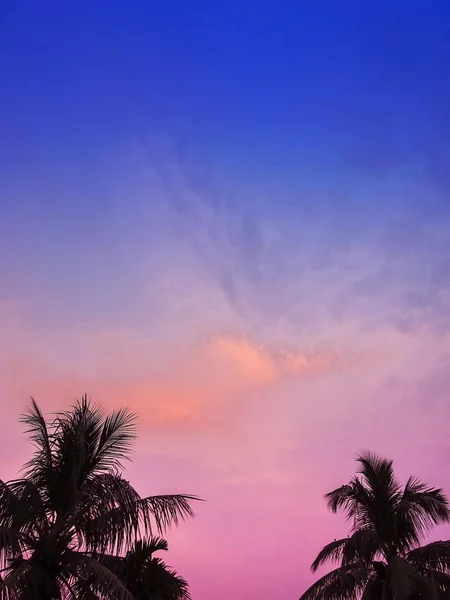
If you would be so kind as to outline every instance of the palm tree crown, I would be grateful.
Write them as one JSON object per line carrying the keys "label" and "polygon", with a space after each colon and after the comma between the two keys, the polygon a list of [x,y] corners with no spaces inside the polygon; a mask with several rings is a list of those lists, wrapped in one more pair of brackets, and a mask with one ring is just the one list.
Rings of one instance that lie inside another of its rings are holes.
{"label": "palm tree crown", "polygon": [[372,453],[364,453],[357,457],[360,468],[357,476],[353,477],[349,483],[325,495],[329,507],[334,513],[342,509],[351,525],[350,537],[331,542],[321,550],[312,565],[313,572],[328,561],[338,562],[339,566],[316,582],[302,595],[301,600],[354,600],[360,596],[364,600],[401,600],[414,597],[436,598],[444,592],[450,591],[450,542],[435,542],[419,547],[425,535],[436,525],[450,521],[450,513],[447,499],[441,490],[428,487],[415,477],[410,477],[403,488],[395,478],[391,461],[383,459]]}
{"label": "palm tree crown", "polygon": [[0,585],[0,597],[6,600],[27,599],[78,599],[111,598],[132,600],[133,595],[116,573],[108,568],[101,559],[106,554],[120,554],[131,547],[142,536],[162,533],[171,525],[193,515],[191,503],[196,497],[188,495],[171,495],[143,497],[121,475],[122,462],[128,458],[135,435],[135,416],[124,408],[106,416],[100,407],[84,397],[71,410],[57,414],[48,423],[34,400],[22,420],[27,426],[29,436],[35,447],[34,455],[24,468],[23,476],[18,480],[7,482],[0,481],[0,567],[2,574]]}

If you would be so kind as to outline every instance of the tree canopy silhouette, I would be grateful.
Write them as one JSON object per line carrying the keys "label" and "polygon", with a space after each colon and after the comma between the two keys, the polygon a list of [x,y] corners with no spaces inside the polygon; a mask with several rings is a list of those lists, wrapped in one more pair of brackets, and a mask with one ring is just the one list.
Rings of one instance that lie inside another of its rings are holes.
{"label": "tree canopy silhouette", "polygon": [[450,542],[445,541],[433,542],[422,547],[418,546],[435,525],[448,522],[450,517],[448,501],[441,489],[431,488],[415,477],[410,477],[403,488],[395,477],[392,461],[383,459],[374,454],[366,452],[358,456],[359,472],[349,483],[329,493],[325,497],[329,508],[334,512],[342,509],[351,525],[350,537],[331,542],[321,550],[312,565],[313,572],[328,561],[338,562],[339,566],[318,580],[301,596],[301,600],[354,600],[360,596],[363,600],[402,600],[411,599],[434,600],[450,592]]}
{"label": "tree canopy silhouette", "polygon": [[[147,544],[139,539],[163,534],[168,528],[193,515],[192,502],[198,498],[191,495],[163,495],[142,497],[122,475],[123,461],[129,459],[131,447],[136,435],[136,417],[125,408],[106,415],[100,406],[92,403],[85,396],[69,410],[59,413],[47,421],[34,399],[22,419],[35,449],[33,456],[24,467],[21,478],[8,482],[0,481],[0,597],[6,600],[48,600],[52,599],[93,600],[97,598],[131,600],[134,596],[120,570],[111,567],[105,556],[131,556]],[[172,600],[176,596],[164,596],[160,589],[154,598]],[[149,541],[152,552],[163,547],[162,541],[156,545]],[[180,589],[187,589],[185,582],[180,578]],[[175,573],[168,571],[167,576],[177,577]],[[120,558],[127,565],[128,558]],[[151,598],[141,593],[140,598]]]}

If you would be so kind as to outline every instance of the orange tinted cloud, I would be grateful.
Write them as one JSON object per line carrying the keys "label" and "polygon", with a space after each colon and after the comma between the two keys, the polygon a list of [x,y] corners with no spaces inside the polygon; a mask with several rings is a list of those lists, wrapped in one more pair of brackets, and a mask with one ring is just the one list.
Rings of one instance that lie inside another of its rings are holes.
{"label": "orange tinted cloud", "polygon": [[348,365],[351,361],[343,353],[336,351],[309,353],[300,353],[289,351],[282,351],[280,358],[280,370],[286,374],[296,375],[310,373],[321,373],[332,370],[340,366]]}
{"label": "orange tinted cloud", "polygon": [[348,366],[352,361],[340,351],[325,351],[304,353],[276,348],[268,348],[244,338],[235,338],[231,336],[212,338],[207,347],[207,353],[225,366],[230,366],[238,370],[240,374],[255,382],[262,383],[274,381],[287,376],[295,376],[316,373],[324,373],[346,365]]}
{"label": "orange tinted cloud", "polygon": [[258,382],[264,382],[274,380],[277,374],[276,365],[272,358],[263,348],[245,339],[241,339],[230,337],[217,337],[210,341],[207,347],[207,352],[226,366],[229,365],[238,369],[239,372],[249,378]]}
{"label": "orange tinted cloud", "polygon": [[137,413],[144,430],[163,435],[175,432],[183,437],[209,431],[229,435],[239,435],[239,414],[254,410],[254,402],[260,407],[259,394],[262,387],[270,387],[285,379],[330,371],[345,362],[344,357],[334,352],[326,352],[305,354],[256,343],[253,339],[228,335],[212,337],[206,345],[189,342],[176,345],[134,335],[131,331],[113,329],[84,331],[58,332],[44,338],[34,334],[23,325],[11,327],[10,339],[0,359],[1,386],[8,401],[8,414],[15,419],[32,394],[47,411],[61,408],[86,392],[110,408],[126,405]]}

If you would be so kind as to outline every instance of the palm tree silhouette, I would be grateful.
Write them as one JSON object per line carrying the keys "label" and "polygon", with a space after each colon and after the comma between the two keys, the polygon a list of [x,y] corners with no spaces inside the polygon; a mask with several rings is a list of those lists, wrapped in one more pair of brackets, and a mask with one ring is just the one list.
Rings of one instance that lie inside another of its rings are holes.
{"label": "palm tree silhouette", "polygon": [[8,482],[0,481],[0,597],[9,600],[27,599],[44,600],[109,598],[132,600],[133,595],[118,575],[105,564],[102,558],[105,554],[120,554],[129,549],[136,540],[155,531],[161,534],[169,527],[194,514],[190,503],[197,497],[189,495],[167,495],[142,498],[121,474],[122,462],[129,458],[131,446],[135,438],[135,416],[124,408],[106,416],[99,405],[93,404],[85,396],[68,411],[58,413],[48,423],[34,400],[22,420],[27,426],[27,432],[35,447],[34,455],[25,466],[21,479]]}
{"label": "palm tree silhouette", "polygon": [[449,521],[450,515],[448,502],[442,490],[428,487],[417,478],[411,476],[403,488],[394,476],[392,461],[383,459],[372,453],[365,452],[356,458],[360,468],[357,476],[353,477],[349,483],[325,495],[329,508],[334,512],[343,510],[352,526],[349,537],[331,542],[321,550],[312,565],[313,572],[328,561],[338,562],[339,566],[318,580],[301,596],[301,600],[354,600],[360,597],[364,600],[403,600],[407,598],[436,599],[450,591],[450,542],[445,541],[433,542],[421,547],[419,545],[423,538],[435,525]]}

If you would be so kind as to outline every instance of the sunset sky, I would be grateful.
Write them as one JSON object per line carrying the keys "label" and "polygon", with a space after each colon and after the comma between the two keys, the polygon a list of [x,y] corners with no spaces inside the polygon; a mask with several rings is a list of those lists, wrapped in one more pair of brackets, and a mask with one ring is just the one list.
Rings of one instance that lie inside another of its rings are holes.
{"label": "sunset sky", "polygon": [[193,600],[294,600],[313,579],[308,568],[320,547],[346,531],[343,519],[327,513],[322,494],[349,480],[357,451],[367,448],[394,459],[400,478],[414,473],[450,492],[450,205],[450,3],[446,0],[351,0],[95,1],[5,0],[0,19],[0,398],[2,405],[0,478],[14,477],[29,452],[18,418],[32,394],[46,411],[65,408],[86,392],[109,408],[127,405],[139,414],[139,438],[127,475],[141,494],[182,492],[202,496],[195,520],[170,533],[167,561],[191,582]]}

